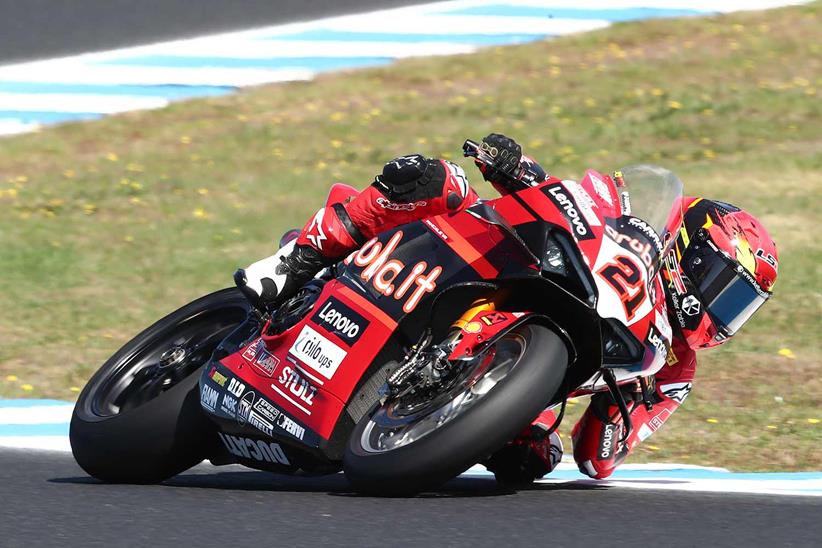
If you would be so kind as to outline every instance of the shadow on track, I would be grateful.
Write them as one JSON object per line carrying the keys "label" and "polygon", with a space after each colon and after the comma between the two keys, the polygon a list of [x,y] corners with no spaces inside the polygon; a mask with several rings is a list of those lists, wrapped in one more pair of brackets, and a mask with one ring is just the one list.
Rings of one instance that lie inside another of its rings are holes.
{"label": "shadow on track", "polygon": [[[342,473],[324,476],[308,477],[278,475],[266,472],[249,470],[234,470],[222,472],[196,473],[183,473],[158,485],[164,487],[245,491],[307,493],[324,493],[330,496],[358,498],[375,498],[354,492]],[[600,485],[577,483],[535,484],[526,487],[500,485],[493,478],[471,477],[460,477],[449,481],[439,488],[416,495],[416,498],[428,498],[432,499],[453,498],[503,497],[514,495],[521,491],[553,491],[598,490],[607,488]],[[47,482],[62,484],[99,485],[103,488],[105,484],[89,476],[51,478]]]}

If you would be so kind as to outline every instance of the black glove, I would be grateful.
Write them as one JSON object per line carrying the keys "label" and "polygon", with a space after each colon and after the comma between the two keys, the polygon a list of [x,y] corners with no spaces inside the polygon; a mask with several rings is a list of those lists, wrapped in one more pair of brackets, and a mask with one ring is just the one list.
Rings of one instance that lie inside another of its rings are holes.
{"label": "black glove", "polygon": [[521,173],[520,163],[522,156],[522,150],[520,145],[512,139],[501,134],[492,133],[482,139],[480,146],[481,150],[493,159],[493,164],[482,170],[485,180],[493,182],[501,179],[508,178],[518,179]]}

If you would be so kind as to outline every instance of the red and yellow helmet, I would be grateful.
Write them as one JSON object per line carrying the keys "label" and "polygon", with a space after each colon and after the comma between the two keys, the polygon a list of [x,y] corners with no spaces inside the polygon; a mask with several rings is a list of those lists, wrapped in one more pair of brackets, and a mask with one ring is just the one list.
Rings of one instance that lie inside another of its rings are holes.
{"label": "red and yellow helmet", "polygon": [[751,215],[728,203],[698,198],[686,198],[683,204],[683,222],[677,233],[669,235],[675,239],[673,248],[666,257],[664,275],[668,284],[667,296],[669,305],[689,346],[694,349],[710,347],[724,343],[737,332],[770,297],[777,276],[778,264],[776,245],[762,224]]}

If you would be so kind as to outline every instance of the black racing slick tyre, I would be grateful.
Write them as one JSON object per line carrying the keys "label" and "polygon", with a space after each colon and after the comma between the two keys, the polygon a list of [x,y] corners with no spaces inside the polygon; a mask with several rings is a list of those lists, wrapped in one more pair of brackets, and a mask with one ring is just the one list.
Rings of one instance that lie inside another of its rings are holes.
{"label": "black racing slick tyre", "polygon": [[401,407],[400,401],[390,400],[372,410],[359,421],[349,439],[344,459],[344,473],[357,491],[380,496],[407,496],[438,486],[485,458],[513,438],[535,417],[541,412],[560,387],[568,365],[567,347],[559,336],[543,325],[527,324],[513,329],[476,357],[476,371],[468,373],[464,382],[428,408]]}
{"label": "black racing slick tyre", "polygon": [[105,482],[146,484],[163,481],[201,462],[216,438],[214,427],[200,408],[198,384],[200,373],[218,344],[247,317],[249,304],[239,290],[232,288],[212,293],[190,303],[160,320],[127,343],[94,374],[80,394],[71,419],[70,442],[75,461],[90,475]]}

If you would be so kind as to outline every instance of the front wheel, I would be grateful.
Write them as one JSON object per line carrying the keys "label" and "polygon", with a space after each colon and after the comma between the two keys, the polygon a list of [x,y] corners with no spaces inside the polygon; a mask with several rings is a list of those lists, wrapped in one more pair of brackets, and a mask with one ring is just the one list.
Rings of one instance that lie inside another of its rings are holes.
{"label": "front wheel", "polygon": [[89,381],[76,403],[70,426],[70,443],[75,460],[90,475],[106,482],[127,483],[156,483],[179,473],[202,461],[214,436],[214,428],[200,408],[198,387],[199,373],[219,343],[247,317],[249,304],[237,288],[230,288],[207,295],[168,315],[135,337],[110,358]]}
{"label": "front wheel", "polygon": [[357,490],[378,495],[408,495],[436,486],[459,474],[509,441],[544,408],[561,385],[568,363],[567,349],[558,335],[542,325],[527,324],[512,329],[464,366],[457,382],[427,401],[421,401],[410,396],[388,401],[362,418],[351,434],[344,459],[345,474]]}

